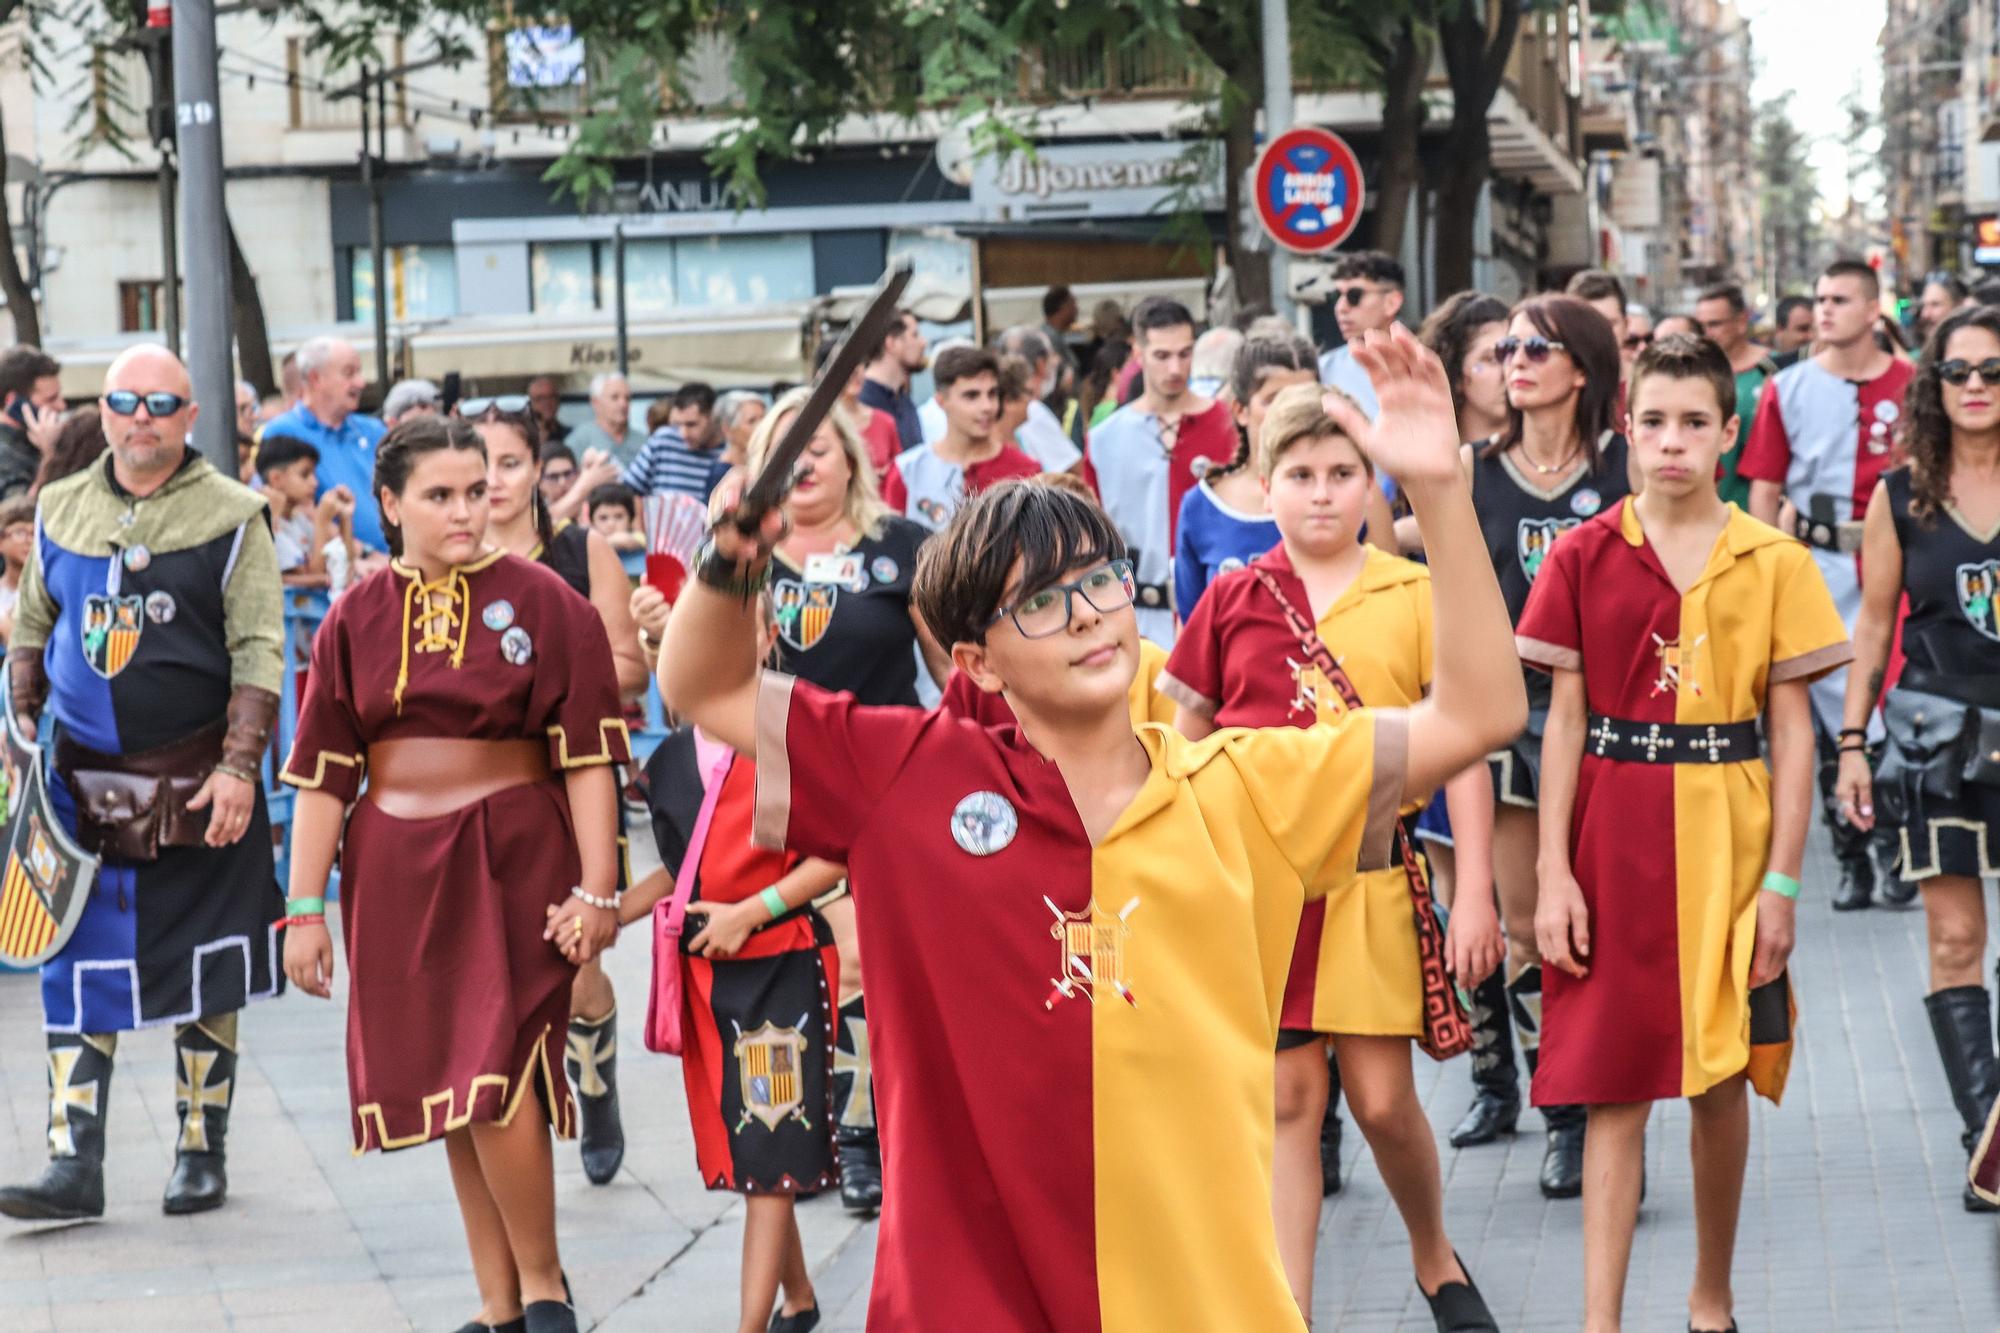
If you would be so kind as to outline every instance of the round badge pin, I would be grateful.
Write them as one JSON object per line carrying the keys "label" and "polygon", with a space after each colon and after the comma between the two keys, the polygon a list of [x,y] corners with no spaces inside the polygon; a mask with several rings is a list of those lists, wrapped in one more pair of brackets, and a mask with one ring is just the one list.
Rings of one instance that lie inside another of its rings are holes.
{"label": "round badge pin", "polygon": [[509,601],[500,598],[488,604],[482,611],[482,621],[488,629],[496,632],[505,630],[514,623],[515,616],[514,609]]}
{"label": "round badge pin", "polygon": [[1242,559],[1235,557],[1228,557],[1221,561],[1217,568],[1217,575],[1230,573],[1245,568],[1245,563]]}
{"label": "round badge pin", "polygon": [[1892,400],[1883,400],[1876,403],[1873,410],[1876,418],[1882,423],[1893,423],[1900,417],[1900,406]]}
{"label": "round badge pin", "polygon": [[887,585],[895,582],[900,572],[900,567],[892,557],[882,555],[876,557],[870,564],[869,571],[876,583]]}
{"label": "round badge pin", "polygon": [[149,620],[154,623],[163,625],[172,622],[177,612],[177,605],[172,595],[164,591],[154,591],[145,597],[144,608]]}
{"label": "round badge pin", "polygon": [[981,857],[993,855],[1010,845],[1018,832],[1018,819],[1015,809],[1006,798],[991,790],[968,794],[955,807],[950,823],[953,840],[964,852]]}
{"label": "round badge pin", "polygon": [[1602,508],[1602,497],[1598,491],[1586,486],[1574,492],[1570,501],[1571,510],[1580,517],[1589,517],[1596,514]]}
{"label": "round badge pin", "polygon": [[504,660],[512,665],[519,666],[529,662],[533,654],[533,645],[529,634],[518,625],[506,630],[501,639],[500,650]]}
{"label": "round badge pin", "polygon": [[1204,456],[1198,456],[1190,461],[1190,472],[1197,481],[1204,479],[1214,466],[1214,460]]}
{"label": "round badge pin", "polygon": [[135,545],[124,550],[122,557],[122,563],[127,570],[135,572],[145,571],[151,563],[151,552],[143,545]]}

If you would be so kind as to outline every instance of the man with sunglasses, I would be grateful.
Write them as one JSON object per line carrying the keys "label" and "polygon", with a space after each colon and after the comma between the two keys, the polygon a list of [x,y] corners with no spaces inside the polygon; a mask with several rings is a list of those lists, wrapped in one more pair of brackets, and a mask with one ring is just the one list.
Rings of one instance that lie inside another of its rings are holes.
{"label": "man with sunglasses", "polygon": [[1334,314],[1343,339],[1342,345],[1322,355],[1320,362],[1321,383],[1341,390],[1356,402],[1371,421],[1378,412],[1376,393],[1365,372],[1354,360],[1353,349],[1367,332],[1388,332],[1404,304],[1405,273],[1400,263],[1386,253],[1370,250],[1341,255],[1334,267]]}
{"label": "man with sunglasses", "polygon": [[102,461],[46,487],[38,498],[36,554],[23,573],[8,666],[17,725],[38,740],[54,754],[48,789],[56,819],[101,865],[73,933],[41,968],[50,1093],[49,1164],[38,1181],[0,1190],[0,1214],[30,1220],[79,1219],[103,1214],[105,1134],[113,1056],[119,1031],[172,1025],[180,1125],[163,1210],[180,1215],[219,1207],[225,1197],[224,1140],[236,1076],[237,1013],[246,1003],[281,992],[276,922],[283,916],[260,774],[282,684],[281,584],[265,498],[219,472],[185,444],[197,414],[185,366],[163,346],[143,345],[122,352],[107,371],[100,407],[108,449]]}
{"label": "man with sunglasses", "polygon": [[267,425],[268,429],[293,436],[313,446],[320,455],[318,470],[321,497],[335,486],[344,486],[356,497],[353,530],[357,545],[377,557],[356,572],[365,574],[385,556],[388,550],[373,486],[375,448],[388,429],[381,420],[358,411],[366,381],[359,353],[352,344],[333,336],[310,339],[297,350],[297,366],[302,382],[300,402]]}
{"label": "man with sunglasses", "polygon": [[[1814,297],[1816,353],[1773,375],[1764,387],[1737,473],[1749,481],[1749,513],[1792,533],[1809,545],[1851,635],[1860,609],[1862,517],[1880,476],[1897,461],[1896,433],[1913,364],[1884,351],[1874,337],[1880,297],[1879,278],[1867,263],[1847,259],[1830,264],[1817,281]],[[1834,792],[1846,678],[1844,668],[1814,683],[1811,689],[1823,809],[1841,871],[1841,883],[1832,904],[1837,911],[1870,907],[1877,875],[1870,857],[1870,837],[1841,818]],[[1907,901],[1915,888],[1891,874],[1883,893],[1893,901]],[[1891,866],[1896,852],[1886,835],[1874,844],[1875,860]],[[1866,741],[1873,753],[1883,738],[1880,720],[1871,713]]]}

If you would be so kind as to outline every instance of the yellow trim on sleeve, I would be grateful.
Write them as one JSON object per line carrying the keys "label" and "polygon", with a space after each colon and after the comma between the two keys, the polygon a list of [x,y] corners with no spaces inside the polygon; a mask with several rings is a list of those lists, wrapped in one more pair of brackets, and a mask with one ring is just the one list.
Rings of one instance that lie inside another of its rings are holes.
{"label": "yellow trim on sleeve", "polygon": [[309,780],[292,771],[292,761],[298,757],[295,753],[286,763],[279,776],[282,783],[308,791],[322,787],[325,783],[327,766],[331,762],[359,771],[365,765],[365,756],[360,754],[346,755],[322,750],[317,752],[313,777]]}
{"label": "yellow trim on sleeve", "polygon": [[611,736],[615,734],[624,740],[626,752],[630,754],[630,737],[628,725],[621,719],[601,719],[599,725],[599,752],[593,755],[571,755],[566,728],[559,723],[547,727],[548,734],[556,741],[558,749],[557,767],[561,769],[579,768],[618,762],[611,747]]}

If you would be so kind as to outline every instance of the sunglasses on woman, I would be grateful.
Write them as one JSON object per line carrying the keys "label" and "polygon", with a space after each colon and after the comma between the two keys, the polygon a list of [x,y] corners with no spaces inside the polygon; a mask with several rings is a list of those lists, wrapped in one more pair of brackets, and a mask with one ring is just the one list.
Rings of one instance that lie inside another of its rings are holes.
{"label": "sunglasses on woman", "polygon": [[461,399],[457,407],[461,418],[475,421],[494,411],[502,413],[519,413],[527,411],[530,399],[525,395],[507,395]]}
{"label": "sunglasses on woman", "polygon": [[1502,339],[1495,344],[1493,352],[1494,360],[1498,363],[1504,365],[1511,361],[1517,352],[1523,353],[1530,364],[1539,365],[1546,363],[1552,353],[1566,349],[1561,340],[1549,340],[1537,334],[1524,339],[1511,336]]}
{"label": "sunglasses on woman", "polygon": [[1941,362],[1937,365],[1937,373],[1942,380],[1955,386],[1961,386],[1967,383],[1972,375],[1976,372],[1985,386],[2000,387],[2000,357],[1991,357],[1976,363],[1960,358],[1955,358]]}
{"label": "sunglasses on woman", "polygon": [[1623,338],[1623,349],[1630,351],[1635,351],[1650,345],[1653,341],[1653,335],[1649,332],[1639,334],[1629,334]]}
{"label": "sunglasses on woman", "polygon": [[128,390],[116,390],[105,393],[102,400],[106,409],[121,417],[132,417],[143,402],[151,418],[157,419],[170,417],[180,412],[192,400],[172,392],[158,391],[143,394]]}

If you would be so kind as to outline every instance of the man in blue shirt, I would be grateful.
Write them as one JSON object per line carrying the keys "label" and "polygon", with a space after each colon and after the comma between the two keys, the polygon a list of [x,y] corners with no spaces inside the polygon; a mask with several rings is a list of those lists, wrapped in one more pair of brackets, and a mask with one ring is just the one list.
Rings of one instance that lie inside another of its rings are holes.
{"label": "man in blue shirt", "polygon": [[323,497],[332,487],[344,485],[356,498],[352,529],[357,543],[368,552],[386,554],[388,549],[373,485],[375,449],[387,429],[381,420],[357,412],[365,381],[358,351],[345,340],[319,336],[301,345],[296,355],[303,388],[299,405],[268,422],[266,429],[298,437],[318,450],[318,494]]}
{"label": "man in blue shirt", "polygon": [[888,413],[895,421],[903,450],[914,448],[925,442],[922,424],[909,390],[910,378],[928,366],[926,341],[914,313],[904,310],[899,312],[897,324],[885,335],[881,347],[865,367],[860,399],[862,404]]}

